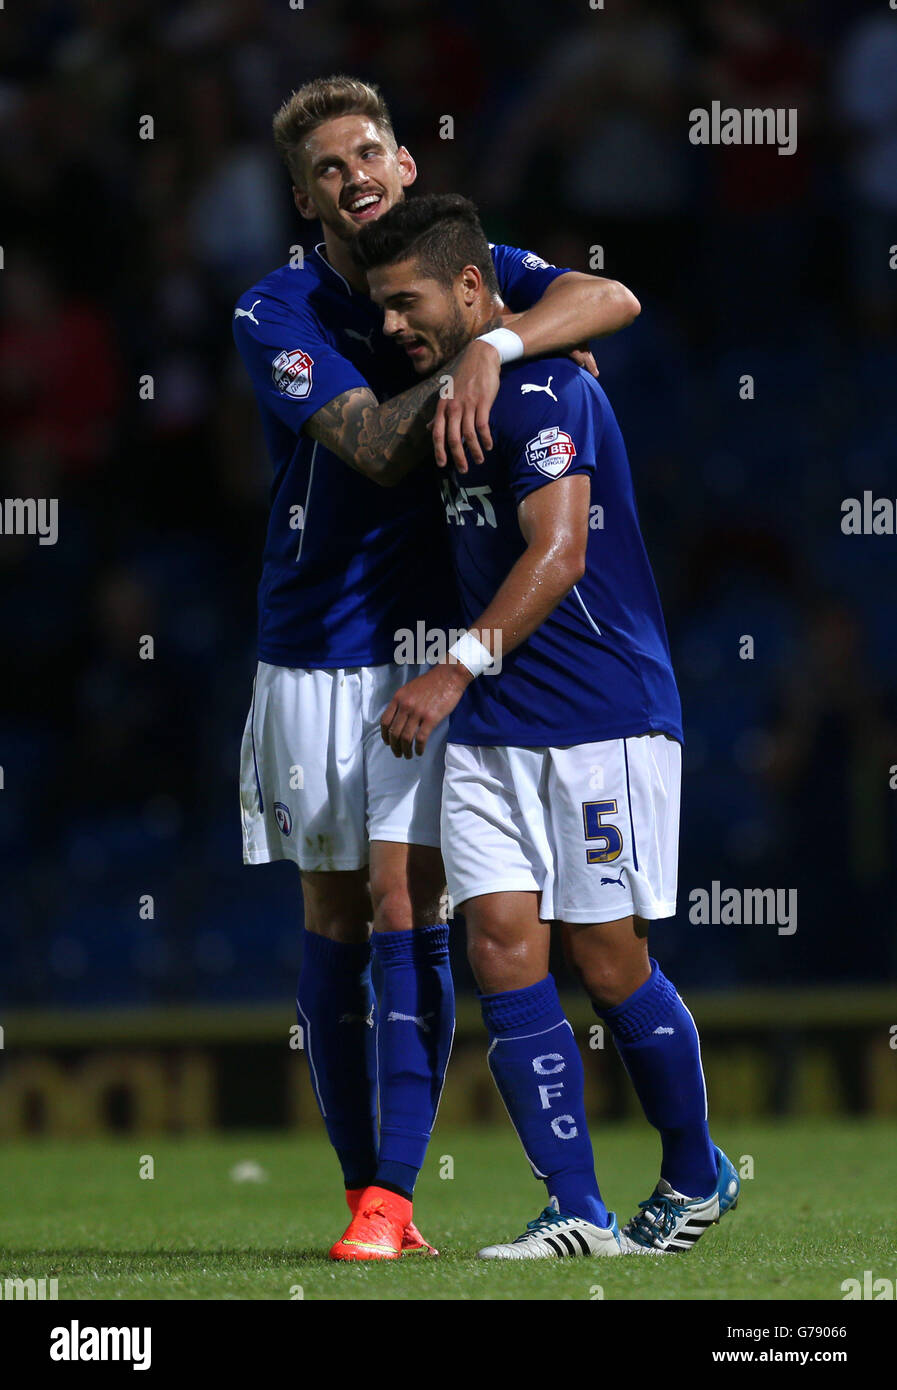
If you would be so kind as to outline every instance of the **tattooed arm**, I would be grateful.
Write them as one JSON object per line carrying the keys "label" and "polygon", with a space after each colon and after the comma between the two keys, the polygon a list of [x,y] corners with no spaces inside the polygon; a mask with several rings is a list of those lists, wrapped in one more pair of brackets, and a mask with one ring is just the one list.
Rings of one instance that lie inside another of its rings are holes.
{"label": "tattooed arm", "polygon": [[[349,465],[382,486],[392,487],[427,457],[432,457],[431,426],[439,399],[441,385],[473,349],[471,343],[442,365],[435,374],[380,405],[370,388],[357,387],[338,395],[309,418],[305,425],[306,432]],[[497,311],[481,330],[485,332],[501,325],[503,317]],[[476,449],[476,434],[468,431],[463,434],[463,442]],[[496,358],[495,378],[492,401],[497,393],[499,378],[496,354],[489,352],[487,356]],[[457,448],[466,468],[461,441]]]}
{"label": "tattooed arm", "polygon": [[382,486],[393,486],[432,452],[429,430],[438,398],[441,381],[454,363],[449,363],[435,376],[422,381],[403,393],[380,404],[371,389],[358,387],[340,394],[310,417],[305,426],[306,432],[349,465]]}

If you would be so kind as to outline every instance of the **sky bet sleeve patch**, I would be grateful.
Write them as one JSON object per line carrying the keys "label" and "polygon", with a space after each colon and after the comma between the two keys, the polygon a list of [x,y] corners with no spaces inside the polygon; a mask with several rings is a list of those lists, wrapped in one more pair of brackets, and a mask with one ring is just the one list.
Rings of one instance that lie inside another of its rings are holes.
{"label": "sky bet sleeve patch", "polygon": [[283,394],[295,399],[304,399],[310,394],[312,387],[312,374],[313,360],[308,353],[300,349],[282,350],[272,362],[272,378],[277,389]]}
{"label": "sky bet sleeve patch", "polygon": [[552,426],[543,429],[533,438],[528,441],[525,447],[525,455],[528,464],[536,468],[551,479],[557,479],[567,471],[576,455],[576,449],[570,434],[556,426]]}

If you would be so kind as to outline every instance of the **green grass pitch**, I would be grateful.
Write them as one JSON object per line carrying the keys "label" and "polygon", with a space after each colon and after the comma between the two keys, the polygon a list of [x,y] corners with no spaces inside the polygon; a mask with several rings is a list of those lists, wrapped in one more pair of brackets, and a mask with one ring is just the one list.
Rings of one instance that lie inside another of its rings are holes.
{"label": "green grass pitch", "polygon": [[[5,1195],[0,1242],[0,1278],[56,1277],[59,1299],[291,1299],[299,1286],[305,1300],[635,1300],[842,1299],[841,1282],[869,1271],[897,1278],[897,1215],[881,1194],[894,1192],[897,1164],[892,1123],[819,1121],[724,1126],[714,1134],[736,1164],[751,1155],[755,1177],[744,1181],[739,1208],[710,1230],[691,1254],[661,1258],[581,1259],[498,1265],[475,1260],[477,1246],[516,1235],[544,1204],[544,1185],[533,1180],[510,1129],[437,1130],[416,1196],[415,1215],[423,1233],[443,1251],[439,1259],[407,1258],[398,1262],[334,1265],[325,1254],[347,1223],[335,1160],[322,1134],[302,1138],[266,1133],[204,1138],[12,1143],[0,1155],[0,1189]],[[657,1138],[644,1124],[595,1127],[598,1170],[604,1196],[623,1222],[654,1186],[658,1156]],[[259,1164],[266,1180],[235,1183],[230,1171],[243,1160]],[[154,1159],[153,1180],[138,1177],[142,1154]]]}

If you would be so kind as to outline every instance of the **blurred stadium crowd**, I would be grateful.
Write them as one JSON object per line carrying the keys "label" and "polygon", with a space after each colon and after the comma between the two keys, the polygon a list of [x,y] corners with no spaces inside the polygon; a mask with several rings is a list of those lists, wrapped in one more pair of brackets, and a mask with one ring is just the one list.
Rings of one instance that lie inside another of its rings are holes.
{"label": "blurred stadium crowd", "polygon": [[[582,1],[307,0],[303,10],[277,0],[31,0],[0,15],[0,179],[3,188],[0,360],[3,497],[59,497],[59,544],[0,536],[0,607],[5,674],[0,719],[0,976],[7,1005],[289,998],[298,947],[299,889],[292,865],[250,870],[240,865],[237,756],[254,667],[254,608],[270,478],[251,393],[231,343],[234,297],[314,234],[297,218],[270,140],[270,115],[286,94],[310,76],[345,70],[380,83],[421,171],[420,190],[457,190],[477,199],[489,234],[582,270],[601,246],[605,272],[628,283],[644,306],[635,326],[595,349],[627,442],[680,680],[687,736],[679,917],[655,933],[666,969],[688,987],[892,978],[897,972],[895,809],[888,768],[897,763],[895,537],[841,535],[841,499],[864,493],[897,498],[897,275],[887,249],[897,243],[897,14],[880,3],[630,0],[595,11]],[[690,145],[688,112],[715,99],[726,105],[798,107],[798,150]],[[798,932],[781,938],[773,926],[691,926],[687,893],[718,879],[724,886],[797,888]],[[140,635],[154,635],[154,660],[138,659]],[[141,375],[153,375],[154,399],[140,400]],[[754,400],[739,398],[743,375],[754,377]],[[439,138],[443,115],[454,116],[454,139]],[[138,138],[141,116],[154,119],[153,139]],[[754,637],[753,660],[739,658],[742,636]]]}

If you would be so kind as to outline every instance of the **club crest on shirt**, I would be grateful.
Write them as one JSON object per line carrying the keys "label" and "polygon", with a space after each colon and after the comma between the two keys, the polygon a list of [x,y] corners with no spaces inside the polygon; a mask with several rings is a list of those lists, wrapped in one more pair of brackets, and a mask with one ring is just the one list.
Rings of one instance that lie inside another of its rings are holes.
{"label": "club crest on shirt", "polygon": [[528,463],[552,479],[556,479],[566,472],[576,454],[576,450],[571,437],[567,432],[555,426],[544,429],[526,444],[526,458]]}
{"label": "club crest on shirt", "polygon": [[302,399],[308,396],[312,387],[312,374],[313,360],[308,353],[300,349],[281,351],[272,363],[272,378],[277,389],[284,394],[293,398]]}
{"label": "club crest on shirt", "polygon": [[550,263],[533,253],[528,253],[523,257],[522,265],[530,269],[549,268]]}
{"label": "club crest on shirt", "polygon": [[292,829],[292,823],[290,809],[283,803],[276,801],[273,803],[275,816],[278,826],[284,836],[289,836]]}

